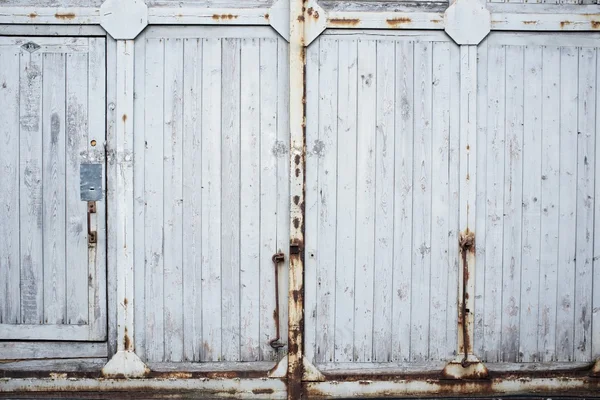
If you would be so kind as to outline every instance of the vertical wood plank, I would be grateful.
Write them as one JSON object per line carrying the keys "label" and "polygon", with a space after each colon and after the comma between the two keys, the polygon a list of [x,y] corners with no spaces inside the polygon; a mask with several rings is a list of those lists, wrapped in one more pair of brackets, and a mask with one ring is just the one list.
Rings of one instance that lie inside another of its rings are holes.
{"label": "vertical wood plank", "polygon": [[274,78],[277,74],[277,39],[260,39],[260,165],[260,217],[261,221],[260,238],[260,346],[261,360],[274,360],[276,355],[269,342],[275,335],[275,322],[273,316],[275,309],[276,294],[274,290],[274,268],[272,256],[276,251],[277,241],[277,201],[276,197],[277,189],[277,163],[273,151],[277,138],[277,83]]}
{"label": "vertical wood plank", "polygon": [[535,362],[539,360],[537,324],[530,322],[538,320],[539,304],[539,289],[541,228],[541,206],[542,110],[542,50],[540,46],[525,46],[524,53],[524,82],[523,162],[522,239],[522,265],[520,295],[520,344],[518,360],[524,362]]}
{"label": "vertical wood plank", "polygon": [[484,329],[483,340],[485,352],[482,356],[487,362],[496,362],[500,361],[502,309],[502,289],[499,284],[495,285],[491,282],[502,282],[503,254],[504,184],[505,174],[504,170],[505,160],[504,146],[505,142],[505,125],[506,61],[505,46],[488,46],[488,87],[495,90],[489,90],[487,112],[487,130],[486,153],[487,157],[486,183],[487,203],[486,212],[485,255],[485,282],[490,282],[484,289],[484,302],[483,319]]}
{"label": "vertical wood plank", "polygon": [[257,233],[261,224],[260,213],[260,110],[259,103],[260,87],[260,73],[259,40],[254,38],[243,38],[241,45],[240,87],[242,87],[240,112],[241,120],[241,127],[240,182],[241,199],[240,234],[241,238],[240,247],[240,336],[244,339],[241,344],[240,355],[242,361],[258,361],[260,357],[259,347],[260,339],[260,328],[259,311],[260,301],[258,288],[260,280],[260,237]]}
{"label": "vertical wood plank", "polygon": [[560,48],[555,46],[544,46],[542,50],[543,56],[542,130],[541,191],[541,200],[542,214],[540,224],[541,239],[540,282],[538,325],[538,350],[541,354],[541,362],[555,361],[556,338],[557,286],[559,219],[559,206],[560,138],[559,120],[560,112]]}
{"label": "vertical wood plank", "polygon": [[449,246],[456,247],[456,242],[449,242],[450,216],[453,210],[449,209],[450,203],[449,183],[451,170],[449,162],[450,124],[450,88],[451,82],[450,43],[433,43],[432,54],[433,73],[432,78],[432,148],[431,153],[432,159],[431,182],[431,265],[430,288],[431,293],[429,303],[430,314],[429,349],[429,359],[436,360],[446,360],[448,356],[448,349],[453,348],[456,342],[447,340],[447,318],[455,319],[455,315],[448,315],[447,291],[452,283],[448,280],[448,272],[451,268],[449,257]]}
{"label": "vertical wood plank", "polygon": [[182,229],[184,241],[183,254],[183,295],[184,307],[187,311],[184,316],[184,360],[191,361],[200,361],[202,338],[202,206],[203,202],[202,179],[202,164],[204,156],[202,152],[202,75],[202,39],[185,39],[184,43],[183,134],[183,211]]}
{"label": "vertical wood plank", "polygon": [[221,276],[222,272],[221,253],[221,154],[222,147],[221,124],[222,42],[220,38],[203,39],[202,74],[202,154],[202,222],[202,308],[203,312],[202,331],[202,345],[201,360],[206,361],[218,361],[221,357],[221,286]]}
{"label": "vertical wood plank", "polygon": [[221,195],[222,249],[222,359],[229,361],[238,361],[240,357],[240,195],[240,75],[240,39],[223,39],[222,60],[223,60],[222,87],[222,160],[221,179],[223,183]]}
{"label": "vertical wood plank", "polygon": [[574,312],[575,292],[575,264],[576,250],[575,246],[576,228],[576,196],[572,195],[577,192],[577,132],[578,74],[573,71],[578,71],[578,49],[571,47],[561,47],[560,68],[560,150],[559,211],[559,235],[558,272],[556,337],[557,345],[557,361],[569,361],[573,360],[574,342],[574,331],[573,327],[575,322]]}
{"label": "vertical wood plank", "polygon": [[164,207],[163,190],[164,181],[163,150],[164,142],[163,134],[164,126],[164,39],[147,39],[146,47],[145,106],[146,110],[144,170],[145,215],[145,250],[146,274],[145,278],[146,308],[146,356],[149,361],[164,361],[164,280],[164,254],[163,250],[164,236]]}
{"label": "vertical wood plank", "polygon": [[524,103],[524,47],[518,46],[506,46],[506,137],[504,150],[505,154],[504,206],[504,229],[502,295],[502,360],[508,362],[517,362],[519,347],[519,327],[522,245],[522,210],[523,188],[523,124],[524,118],[523,111]]}
{"label": "vertical wood plank", "polygon": [[134,123],[133,127],[135,134],[133,146],[135,155],[134,160],[134,184],[133,191],[134,199],[133,208],[134,212],[133,221],[133,227],[135,231],[133,256],[134,260],[134,277],[135,281],[134,290],[135,299],[134,304],[135,309],[134,322],[135,329],[134,334],[134,342],[135,352],[142,360],[146,360],[146,329],[147,325],[146,318],[147,309],[146,292],[146,269],[147,268],[145,242],[146,235],[145,218],[146,202],[145,193],[146,119],[146,89],[147,63],[146,48],[147,40],[143,32],[135,41],[134,90]]}
{"label": "vertical wood plank", "polygon": [[19,217],[20,209],[20,187],[19,174],[20,156],[19,107],[20,87],[19,83],[20,59],[16,45],[0,50],[0,119],[1,123],[0,132],[0,193],[0,323],[9,324],[19,323],[21,311],[20,267],[20,221]]}
{"label": "vertical wood plank", "polygon": [[376,143],[375,150],[376,154],[375,203],[375,237],[373,323],[373,362],[391,362],[392,326],[391,320],[392,314],[392,283],[393,265],[394,203],[393,197],[395,149],[394,114],[395,101],[394,97],[395,83],[395,42],[382,40],[377,42],[376,81],[377,98],[376,105]]}
{"label": "vertical wood plank", "polygon": [[[449,120],[450,127],[449,154],[449,199],[448,208],[449,212],[448,219],[448,256],[450,264],[447,273],[448,278],[447,303],[446,343],[448,343],[446,350],[448,359],[454,355],[455,346],[458,341],[458,326],[457,322],[458,312],[459,268],[459,250],[458,246],[460,201],[460,160],[461,156],[460,149],[460,135],[461,131],[460,122],[461,115],[460,110],[461,86],[460,73],[461,58],[460,53],[460,47],[456,45],[451,45],[449,57],[450,72],[449,77],[450,81]],[[478,113],[486,107],[478,108]],[[483,275],[480,271],[475,277]],[[482,116],[478,114],[478,121]],[[477,152],[481,146],[477,146]]]}
{"label": "vertical wood plank", "polygon": [[[277,77],[278,92],[277,107],[277,143],[273,153],[277,158],[277,251],[286,254],[284,261],[279,266],[278,296],[280,309],[279,316],[281,343],[287,343],[288,333],[289,261],[290,225],[290,166],[289,151],[290,147],[289,100],[289,50],[287,41],[279,37],[277,41],[278,46],[277,55],[278,59],[277,64],[278,68]],[[278,354],[278,360],[286,355],[286,351],[282,349]]]}
{"label": "vertical wood plank", "polygon": [[79,325],[88,323],[88,284],[87,223],[87,204],[81,200],[79,187],[80,179],[80,164],[88,161],[88,53],[71,53],[66,56],[66,181],[66,272],[67,298],[66,323]]}
{"label": "vertical wood plank", "polygon": [[319,101],[319,139],[311,150],[318,159],[319,167],[318,177],[319,185],[318,260],[317,280],[318,284],[317,331],[317,362],[332,362],[334,358],[335,295],[336,263],[336,236],[337,216],[336,212],[337,198],[337,163],[338,119],[337,115],[338,87],[338,40],[323,38],[321,42],[320,50]]}
{"label": "vertical wood plank", "polygon": [[21,287],[21,322],[27,324],[43,324],[43,319],[43,241],[42,148],[42,53],[30,53],[21,49],[20,56],[20,168],[20,217]]}
{"label": "vertical wood plank", "polygon": [[[489,41],[485,40],[477,46],[478,63],[477,68],[477,136],[478,145],[476,151],[477,176],[476,183],[476,207],[477,213],[475,230],[476,234],[475,265],[480,267],[475,275],[474,327],[473,350],[476,355],[485,361],[485,301],[486,276],[487,218],[487,174],[489,126],[488,115],[489,78],[488,73],[489,66],[488,51]],[[458,241],[450,241],[450,249],[457,246],[451,246]],[[457,261],[460,256],[457,251],[456,256]],[[449,305],[452,299],[448,298]],[[494,91],[499,90],[495,86]],[[451,127],[455,124],[451,123]]]}
{"label": "vertical wood plank", "polygon": [[413,176],[414,80],[414,42],[409,40],[398,40],[396,44],[396,52],[395,107],[396,113],[395,117],[394,204],[394,259],[392,319],[393,323],[392,332],[392,361],[409,361],[410,353],[412,278],[412,229],[413,207]]}
{"label": "vertical wood plank", "polygon": [[337,111],[338,127],[337,155],[338,159],[337,200],[337,214],[338,218],[336,235],[337,241],[335,304],[335,362],[353,362],[354,348],[353,338],[354,333],[355,267],[356,232],[356,177],[357,131],[356,121],[357,99],[357,40],[339,40],[338,83],[338,107]]}
{"label": "vertical wood plank", "polygon": [[[106,154],[104,144],[107,138],[106,121],[106,80],[106,38],[88,38],[87,80],[87,134],[86,153],[89,161],[102,164],[103,177],[107,177]],[[88,249],[85,260],[88,266],[87,293],[89,299],[87,312],[92,337],[97,339],[106,338],[107,332],[107,272],[107,231],[106,221],[107,217],[107,188],[104,184],[102,200],[97,203],[96,219],[97,245],[95,250],[85,245]]]}
{"label": "vertical wood plank", "polygon": [[43,221],[44,237],[43,241],[44,257],[44,302],[45,314],[44,322],[48,324],[62,324],[66,322],[65,241],[65,138],[65,55],[61,53],[44,53],[43,58],[43,172],[43,202],[44,206]]}
{"label": "vertical wood plank", "polygon": [[[594,197],[594,247],[593,270],[593,282],[592,311],[592,332],[600,332],[600,266],[598,263],[600,259],[600,184],[597,183],[600,176],[600,162],[596,161],[594,173],[596,181]],[[598,119],[600,115],[600,88],[600,84],[596,81],[596,120],[595,135],[597,139],[600,134],[600,124]],[[600,339],[593,337],[591,342],[592,352],[592,357],[596,358],[600,358]],[[597,158],[600,154],[600,140],[596,139],[595,144],[595,155]],[[597,79],[600,75],[600,63],[597,63],[596,72]],[[598,53],[598,46],[595,51]]]}
{"label": "vertical wood plank", "polygon": [[424,361],[428,359],[429,353],[430,312],[429,308],[430,292],[431,260],[431,199],[432,131],[432,43],[421,42],[415,44],[415,107],[414,156],[413,162],[414,174],[414,181],[413,202],[414,206],[412,231],[413,229],[412,298],[411,361]]}
{"label": "vertical wood plank", "polygon": [[[304,352],[307,359],[314,363],[316,359],[317,310],[318,306],[317,293],[317,284],[316,272],[318,265],[316,250],[318,245],[318,216],[319,212],[318,185],[318,160],[311,151],[306,151],[305,225],[305,319],[306,323]],[[320,39],[313,42],[307,49],[306,64],[306,149],[313,149],[319,137],[318,125],[319,121],[319,69]],[[293,171],[299,175],[301,171]]]}
{"label": "vertical wood plank", "polygon": [[163,151],[164,169],[163,192],[164,233],[163,246],[164,268],[164,335],[165,361],[181,361],[183,357],[183,311],[186,306],[183,302],[183,281],[182,260],[184,243],[182,230],[183,214],[182,206],[183,200],[183,135],[182,131],[183,117],[182,103],[183,95],[183,40],[178,38],[171,39],[165,39],[164,62]]}
{"label": "vertical wood plank", "polygon": [[596,90],[597,56],[595,48],[581,48],[579,52],[578,90],[577,167],[576,244],[574,314],[574,361],[593,361],[591,343],[592,339],[591,320],[592,313],[591,302],[593,294],[593,272],[592,268],[594,224],[594,187],[595,181],[594,168],[595,164]]}
{"label": "vertical wood plank", "polygon": [[376,41],[372,40],[359,39],[358,43],[357,136],[357,190],[355,284],[355,309],[354,338],[355,352],[354,361],[367,362],[372,361],[373,339],[374,257],[375,245],[374,241],[375,227],[375,157],[376,145],[375,141],[376,131]]}

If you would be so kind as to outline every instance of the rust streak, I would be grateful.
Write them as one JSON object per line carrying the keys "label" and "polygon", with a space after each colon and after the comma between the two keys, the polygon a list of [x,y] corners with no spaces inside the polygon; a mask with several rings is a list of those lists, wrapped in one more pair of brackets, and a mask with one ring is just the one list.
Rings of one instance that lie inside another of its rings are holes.
{"label": "rust streak", "polygon": [[436,19],[432,19],[431,22],[436,24],[438,23],[442,23],[443,21],[444,20]]}
{"label": "rust streak", "polygon": [[269,20],[270,16],[268,13],[264,15],[264,18],[267,20]]}
{"label": "rust streak", "polygon": [[561,29],[564,29],[566,25],[567,26],[572,24],[572,22],[570,21],[561,21],[560,24]]}
{"label": "rust streak", "polygon": [[354,26],[359,24],[361,20],[357,19],[349,19],[339,18],[335,18],[333,19],[328,19],[328,23],[331,25],[338,26]]}
{"label": "rust streak", "polygon": [[400,18],[387,19],[386,22],[389,25],[393,27],[395,27],[402,24],[411,23],[412,21],[410,18],[406,17],[398,17]]}
{"label": "rust streak", "polygon": [[73,13],[63,13],[65,14],[56,13],[55,16],[55,18],[65,20],[71,20],[75,18],[77,16]]}
{"label": "rust streak", "polygon": [[126,122],[127,118],[127,115],[125,114],[123,114],[122,119],[123,122]]}
{"label": "rust streak", "polygon": [[33,12],[28,15],[30,19],[31,17],[32,19],[37,17],[38,15],[37,13]]}
{"label": "rust streak", "polygon": [[303,15],[299,15],[297,18],[298,21],[301,22],[305,21],[305,19]]}
{"label": "rust streak", "polygon": [[211,16],[213,20],[230,20],[237,19],[238,17],[237,15],[227,14],[215,14]]}
{"label": "rust streak", "polygon": [[530,20],[526,21],[523,21],[523,24],[526,25],[534,25],[538,24],[538,21],[534,20]]}
{"label": "rust streak", "polygon": [[590,24],[591,22],[592,29],[596,30],[600,29],[600,21],[591,21]]}
{"label": "rust streak", "polygon": [[258,389],[253,389],[252,392],[254,394],[260,395],[261,394],[273,394],[274,392],[274,390],[270,388],[256,388]]}

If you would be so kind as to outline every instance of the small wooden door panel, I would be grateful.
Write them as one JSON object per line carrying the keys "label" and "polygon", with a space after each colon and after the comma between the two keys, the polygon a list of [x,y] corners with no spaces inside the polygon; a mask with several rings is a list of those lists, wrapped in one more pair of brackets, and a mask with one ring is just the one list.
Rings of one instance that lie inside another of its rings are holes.
{"label": "small wooden door panel", "polygon": [[[86,38],[0,37],[0,171],[0,329],[0,340],[106,340],[106,274],[105,195],[96,204],[96,213],[88,216],[88,204],[80,198],[80,165],[90,163],[101,164],[104,177],[105,103],[105,38]],[[96,243],[88,243],[88,232],[91,227],[97,232]]]}

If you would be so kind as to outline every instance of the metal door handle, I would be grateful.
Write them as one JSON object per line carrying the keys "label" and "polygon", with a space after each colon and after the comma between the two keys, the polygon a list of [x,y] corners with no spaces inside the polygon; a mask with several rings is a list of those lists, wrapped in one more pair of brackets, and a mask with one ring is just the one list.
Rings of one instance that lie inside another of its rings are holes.
{"label": "metal door handle", "polygon": [[275,292],[276,306],[274,314],[274,318],[276,327],[276,337],[272,339],[269,343],[271,347],[277,350],[285,346],[280,340],[279,313],[279,302],[278,279],[278,269],[279,263],[284,262],[284,253],[280,252],[272,255],[272,260],[274,265],[275,275]]}
{"label": "metal door handle", "polygon": [[91,214],[95,214],[96,212],[96,202],[94,201],[88,201],[87,210],[87,224],[88,238],[88,242],[89,244],[93,244],[97,243],[97,234],[96,230],[92,230],[91,221]]}

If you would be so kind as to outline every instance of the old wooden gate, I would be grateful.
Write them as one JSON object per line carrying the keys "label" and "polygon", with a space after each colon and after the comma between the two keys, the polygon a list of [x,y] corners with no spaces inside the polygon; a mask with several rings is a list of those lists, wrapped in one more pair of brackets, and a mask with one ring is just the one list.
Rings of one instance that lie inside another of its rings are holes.
{"label": "old wooden gate", "polygon": [[[592,394],[600,388],[600,294],[598,211],[600,83],[600,12],[598,4],[484,2],[477,0],[399,2],[377,1],[254,0],[250,2],[141,0],[63,2],[35,1],[25,7],[11,0],[0,7],[0,144],[0,360],[0,373],[10,379],[0,382],[0,393],[20,391],[91,390],[95,391],[156,390],[248,397],[456,396],[537,393]],[[89,169],[101,168],[100,197],[90,201]],[[27,380],[25,370],[53,380]]]}

